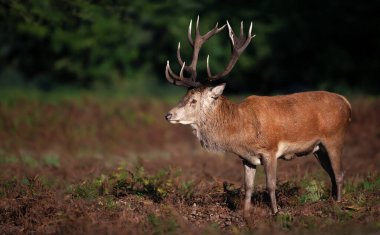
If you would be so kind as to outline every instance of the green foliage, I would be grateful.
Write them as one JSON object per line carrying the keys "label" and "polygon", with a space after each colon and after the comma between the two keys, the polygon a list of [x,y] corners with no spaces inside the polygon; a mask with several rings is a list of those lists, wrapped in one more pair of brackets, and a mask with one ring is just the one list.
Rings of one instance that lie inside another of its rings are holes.
{"label": "green foliage", "polygon": [[21,179],[20,183],[23,185],[27,186],[31,186],[32,185],[30,180],[29,179],[24,177],[24,178]]}
{"label": "green foliage", "polygon": [[105,208],[109,209],[113,209],[117,208],[117,204],[114,197],[113,197],[109,195],[109,196],[104,197],[104,199],[101,203],[101,206],[102,204]]}
{"label": "green foliage", "polygon": [[277,223],[283,228],[287,230],[291,229],[291,228],[293,221],[293,217],[290,213],[286,212],[285,213],[281,213],[277,215],[276,220]]}
{"label": "green foliage", "polygon": [[341,206],[337,205],[334,205],[333,207],[334,215],[338,220],[342,222],[349,221],[353,216],[353,211],[351,210],[344,210]]}
{"label": "green foliage", "polygon": [[344,188],[344,193],[346,194],[350,194],[358,192],[373,191],[380,189],[380,179],[379,175],[369,174],[369,175],[365,177],[366,178],[360,180],[360,182],[356,182],[350,181],[346,182]]}
{"label": "green foliage", "polygon": [[311,232],[317,228],[318,228],[317,220],[316,217],[312,216],[301,216],[297,218],[297,219],[302,226],[302,227],[307,229],[309,233],[310,232]]}
{"label": "green foliage", "polygon": [[368,178],[359,185],[359,187],[365,191],[373,191],[377,189],[380,189],[380,177],[376,178],[371,178],[373,177],[369,178]]}
{"label": "green foliage", "polygon": [[[208,225],[208,226],[203,233],[203,234],[208,235],[218,234],[222,234],[222,231],[218,223],[212,223]],[[240,231],[235,227],[232,234],[240,234],[244,235],[245,234],[249,234],[249,233],[242,231]]]}
{"label": "green foliage", "polygon": [[134,172],[123,170],[125,169],[120,169],[115,173],[111,179],[116,181],[113,187],[113,194],[116,196],[121,196],[127,193],[132,193],[149,196],[155,201],[160,201],[167,196],[172,189],[173,183],[171,177],[171,172],[167,170],[160,170],[157,174],[151,175],[147,174],[143,167],[137,167]]}
{"label": "green foliage", "polygon": [[322,182],[317,181],[313,179],[305,184],[305,189],[306,193],[302,195],[301,196],[299,199],[301,203],[314,202],[319,201],[323,198],[324,194],[324,183]]}
{"label": "green foliage", "polygon": [[160,202],[170,194],[180,196],[181,200],[190,200],[193,195],[195,190],[195,186],[192,181],[179,181],[177,179],[179,172],[174,172],[170,169],[166,170],[161,170],[154,174],[148,174],[142,166],[136,167],[134,171],[128,171],[125,167],[121,166],[109,176],[103,175],[92,180],[86,180],[78,185],[70,185],[66,191],[77,198],[91,199],[95,199],[100,196],[106,199],[105,205],[109,204],[111,205],[106,207],[113,207],[112,201],[107,202],[108,199],[115,197],[122,197],[130,194],[134,195],[145,196],[156,202]]}
{"label": "green foliage", "polygon": [[0,181],[0,197],[4,197],[6,196],[8,191],[13,189],[17,186],[18,182],[16,178],[11,178],[13,179],[5,179]]}
{"label": "green foliage", "polygon": [[90,200],[96,199],[97,197],[108,194],[106,193],[108,192],[104,190],[106,182],[107,182],[107,177],[104,175],[102,175],[96,179],[85,181],[78,185],[70,185],[67,190],[71,194],[75,197],[78,198],[82,198]]}
{"label": "green foliage", "polygon": [[195,191],[195,185],[193,181],[191,180],[187,181],[182,181],[179,188],[179,192],[182,197],[186,200],[189,200],[193,195]]}
{"label": "green foliage", "polygon": [[171,234],[177,234],[180,227],[177,223],[177,221],[171,216],[168,217],[170,218],[163,218],[152,213],[147,215],[147,220],[148,222],[152,228],[152,234],[158,235]]}
{"label": "green foliage", "polygon": [[43,161],[46,166],[51,166],[57,168],[61,167],[60,166],[60,164],[59,155],[52,153],[48,154],[47,154],[43,157]]}
{"label": "green foliage", "polygon": [[[190,19],[194,19],[198,13],[201,18],[201,32],[203,33],[218,21],[222,24],[228,18],[233,27],[237,29],[240,19],[247,23],[253,19],[255,37],[253,43],[241,57],[231,75],[235,79],[228,88],[232,91],[245,91],[276,92],[280,90],[299,90],[311,88],[330,89],[346,92],[353,89],[361,89],[374,93],[379,92],[379,85],[377,77],[379,73],[379,40],[380,30],[375,22],[379,22],[378,2],[336,1],[324,1],[316,3],[295,1],[286,3],[262,0],[249,2],[239,0],[232,5],[220,4],[214,0],[198,1],[193,0],[183,1],[170,0],[162,2],[138,0],[125,1],[117,0],[113,1],[107,0],[92,1],[80,0],[67,1],[61,0],[6,0],[0,3],[0,26],[2,30],[0,37],[0,85],[17,85],[29,84],[48,89],[61,84],[73,84],[83,87],[96,87],[100,84],[111,84],[119,86],[121,80],[142,80],[142,83],[149,84],[156,79],[164,82],[164,69],[166,60],[171,60],[174,70],[179,71],[175,56],[176,42],[181,41],[183,57],[188,63],[191,52],[187,42],[186,29]],[[210,54],[210,63],[214,72],[222,71],[230,56],[226,29],[223,36],[213,37],[205,46],[200,55],[199,68],[199,78],[205,78],[205,55]]]}
{"label": "green foliage", "polygon": [[17,157],[13,156],[7,156],[4,154],[0,152],[0,164],[14,164],[19,163],[19,159]]}
{"label": "green foliage", "polygon": [[53,188],[59,184],[59,182],[56,177],[47,177],[41,176],[39,180],[40,180],[42,186],[43,185],[45,187],[50,189]]}
{"label": "green foliage", "polygon": [[33,168],[37,167],[41,165],[55,167],[55,168],[59,168],[60,166],[60,162],[59,157],[60,156],[55,153],[51,153],[47,154],[42,157],[42,160],[37,159],[36,157],[26,152],[23,152],[17,157],[13,155],[7,156],[9,155],[2,154],[0,151],[0,164],[15,164],[20,163],[24,164],[29,167]]}
{"label": "green foliage", "polygon": [[172,190],[172,181],[170,171],[160,171],[156,174],[152,175],[146,174],[146,173],[143,167],[137,167],[135,171],[133,172],[127,170],[123,167],[120,167],[109,176],[103,175],[92,180],[87,180],[78,185],[70,185],[67,190],[74,197],[92,200],[103,195],[104,199],[101,204],[108,208],[113,208],[117,206],[113,198],[116,197],[121,197],[130,194],[145,196],[147,196],[157,203],[167,196],[170,190]]}
{"label": "green foliage", "polygon": [[38,162],[33,156],[27,153],[23,153],[20,157],[21,158],[21,162],[26,165],[33,168],[37,167],[39,163]]}
{"label": "green foliage", "polygon": [[[33,0],[29,1],[12,1],[5,4],[9,12],[8,19],[3,24],[6,30],[6,34],[0,38],[4,44],[2,57],[11,59],[6,71],[18,70],[29,75],[28,79],[36,80],[41,83],[52,83],[47,79],[57,79],[61,82],[76,81],[83,85],[100,80],[108,81],[114,79],[119,79],[126,74],[131,67],[130,62],[137,58],[137,45],[145,42],[148,35],[139,29],[133,29],[131,21],[123,17],[127,9],[127,5],[113,6],[106,2],[102,2],[97,4],[79,0],[73,1],[58,1],[48,0],[44,1]],[[24,60],[23,64],[16,67],[11,64]],[[3,12],[0,17],[4,18]]]}

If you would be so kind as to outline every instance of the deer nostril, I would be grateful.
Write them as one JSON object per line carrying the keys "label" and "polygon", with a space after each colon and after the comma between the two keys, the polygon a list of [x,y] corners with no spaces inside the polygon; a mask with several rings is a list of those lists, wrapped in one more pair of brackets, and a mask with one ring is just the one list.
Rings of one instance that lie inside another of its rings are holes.
{"label": "deer nostril", "polygon": [[165,115],[165,119],[167,120],[171,119],[172,115],[171,113],[167,113],[169,114]]}

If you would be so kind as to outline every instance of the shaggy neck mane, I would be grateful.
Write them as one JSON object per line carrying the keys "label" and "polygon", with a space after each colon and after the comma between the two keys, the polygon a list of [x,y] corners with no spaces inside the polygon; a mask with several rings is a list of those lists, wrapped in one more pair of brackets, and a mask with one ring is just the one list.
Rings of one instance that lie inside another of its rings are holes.
{"label": "shaggy neck mane", "polygon": [[226,125],[231,125],[233,124],[232,120],[238,115],[237,110],[237,105],[231,102],[226,98],[222,96],[215,101],[216,103],[213,109],[205,110],[200,123],[200,128],[201,126],[205,128],[210,127],[212,128],[219,127]]}
{"label": "shaggy neck mane", "polygon": [[239,120],[239,115],[237,105],[229,101],[225,97],[221,96],[215,101],[216,103],[213,109],[203,110],[202,118],[195,128],[196,134],[201,143],[203,147],[209,150],[216,151],[223,151],[228,150],[229,146],[230,138],[223,138],[237,132],[238,131],[237,124],[236,120]]}

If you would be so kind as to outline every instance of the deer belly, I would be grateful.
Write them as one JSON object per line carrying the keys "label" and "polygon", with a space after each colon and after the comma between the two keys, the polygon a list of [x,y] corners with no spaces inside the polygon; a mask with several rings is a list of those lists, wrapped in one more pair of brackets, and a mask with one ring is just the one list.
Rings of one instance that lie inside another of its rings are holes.
{"label": "deer belly", "polygon": [[318,151],[319,147],[319,141],[312,140],[314,141],[297,142],[293,143],[289,142],[279,142],[277,149],[276,156],[276,158],[282,158],[286,160],[290,160],[297,156],[303,156]]}

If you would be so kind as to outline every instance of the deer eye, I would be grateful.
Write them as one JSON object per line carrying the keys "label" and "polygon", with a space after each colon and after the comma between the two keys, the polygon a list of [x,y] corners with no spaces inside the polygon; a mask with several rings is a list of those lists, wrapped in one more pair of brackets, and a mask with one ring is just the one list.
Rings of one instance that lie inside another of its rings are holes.
{"label": "deer eye", "polygon": [[195,104],[197,101],[198,100],[192,99],[190,103],[193,104]]}

